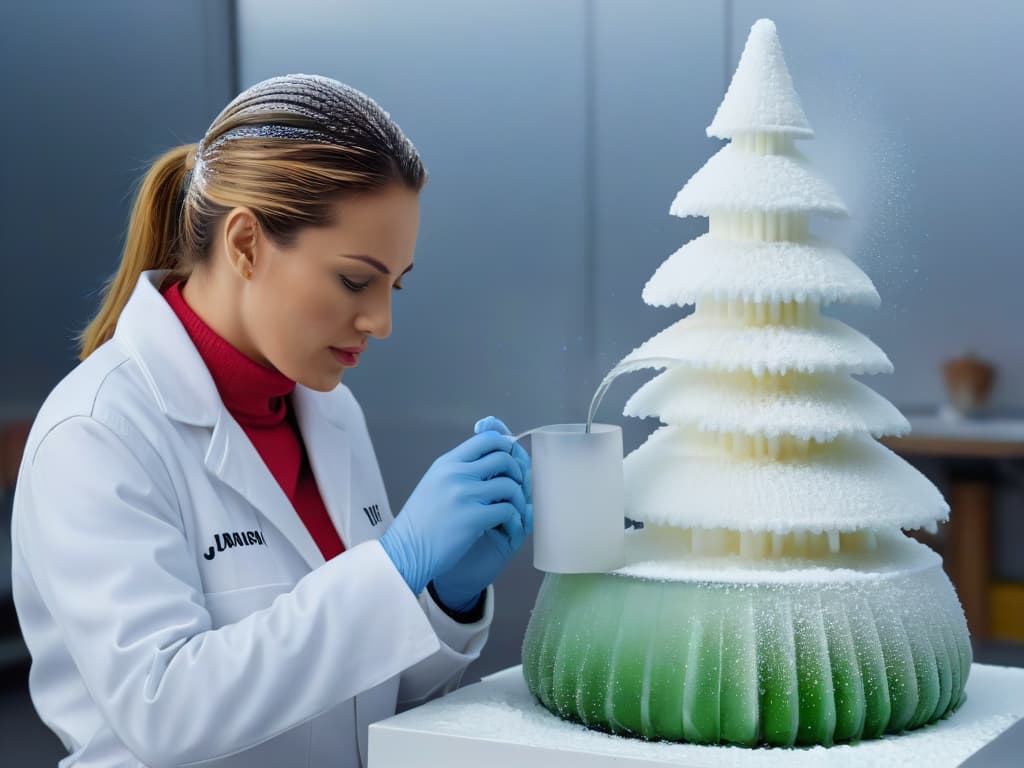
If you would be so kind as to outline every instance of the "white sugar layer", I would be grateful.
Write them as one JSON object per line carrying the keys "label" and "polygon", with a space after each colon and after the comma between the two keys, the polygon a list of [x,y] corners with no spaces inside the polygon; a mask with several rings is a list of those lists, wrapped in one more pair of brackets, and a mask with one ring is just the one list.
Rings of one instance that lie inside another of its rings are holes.
{"label": "white sugar layer", "polygon": [[762,155],[748,151],[730,143],[713,156],[697,171],[677,194],[670,208],[670,214],[678,216],[705,216],[721,211],[803,212],[830,215],[845,215],[846,207],[830,184],[818,176],[801,155]]}
{"label": "white sugar layer", "polygon": [[822,316],[813,317],[804,325],[791,325],[751,327],[740,321],[731,321],[717,314],[703,315],[699,312],[670,326],[637,348],[623,359],[623,363],[648,358],[673,358],[691,367],[726,371],[749,370],[758,375],[791,371],[861,373],[868,374],[892,372],[892,364],[884,352],[867,337],[836,319]]}
{"label": "white sugar layer", "polygon": [[625,546],[625,565],[613,573],[641,578],[657,580],[744,584],[803,584],[824,586],[829,584],[876,581],[894,577],[901,578],[912,572],[941,567],[941,558],[926,546],[896,531],[886,532],[878,537],[877,546],[872,549],[821,555],[817,557],[755,559],[734,555],[703,557],[688,556],[679,557],[673,546],[672,538],[659,532],[645,529],[627,534]]}
{"label": "white sugar layer", "polygon": [[693,305],[703,298],[768,303],[795,301],[826,304],[834,302],[854,303],[877,306],[880,301],[878,293],[869,277],[851,260],[838,250],[818,241],[803,243],[784,241],[732,240],[705,234],[685,244],[660,265],[643,289],[643,300],[652,306]]}
{"label": "white sugar layer", "polygon": [[726,528],[741,531],[851,531],[866,528],[919,528],[947,519],[950,507],[929,480],[887,448],[869,437],[841,438],[829,443],[810,443],[806,455],[785,460],[737,459],[707,435],[680,427],[670,426],[657,429],[648,440],[623,460],[628,517],[648,523],[678,527]]}
{"label": "white sugar layer", "polygon": [[698,430],[762,435],[767,438],[788,435],[825,442],[842,435],[864,433],[876,436],[905,434],[910,429],[909,421],[889,401],[862,383],[841,374],[767,376],[757,377],[745,372],[726,373],[681,367],[668,370],[641,386],[626,403],[623,415],[641,418],[657,417],[667,424],[694,427]]}

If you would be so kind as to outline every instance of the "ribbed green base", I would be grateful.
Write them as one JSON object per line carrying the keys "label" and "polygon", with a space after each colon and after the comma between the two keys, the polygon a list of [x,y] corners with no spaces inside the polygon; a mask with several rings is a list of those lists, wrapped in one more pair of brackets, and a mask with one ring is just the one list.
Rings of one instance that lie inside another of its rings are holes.
{"label": "ribbed green base", "polygon": [[748,584],[650,580],[613,574],[546,575],[522,645],[523,669],[529,690],[553,713],[596,729],[651,739],[751,746],[829,745],[873,738],[919,727],[943,717],[960,706],[972,656],[965,619],[952,587],[939,565],[848,582]]}

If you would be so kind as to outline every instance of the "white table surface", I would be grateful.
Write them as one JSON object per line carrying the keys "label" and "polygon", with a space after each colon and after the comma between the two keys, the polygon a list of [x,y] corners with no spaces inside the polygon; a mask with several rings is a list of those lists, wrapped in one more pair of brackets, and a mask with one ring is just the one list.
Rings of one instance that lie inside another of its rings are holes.
{"label": "white table surface", "polygon": [[[967,685],[968,699],[959,711],[947,719],[915,731],[849,746],[801,749],[751,749],[654,742],[609,735],[561,720],[544,709],[528,692],[519,666],[509,668],[449,695],[369,726],[369,768],[406,768],[411,765],[500,768],[527,766],[531,768],[635,768],[671,765],[695,768],[766,766],[818,766],[942,768],[959,765],[972,756],[970,767],[1024,765],[1024,722],[998,740],[999,736],[1024,718],[1024,669],[974,664]],[[1021,761],[1004,762],[1011,754]]]}

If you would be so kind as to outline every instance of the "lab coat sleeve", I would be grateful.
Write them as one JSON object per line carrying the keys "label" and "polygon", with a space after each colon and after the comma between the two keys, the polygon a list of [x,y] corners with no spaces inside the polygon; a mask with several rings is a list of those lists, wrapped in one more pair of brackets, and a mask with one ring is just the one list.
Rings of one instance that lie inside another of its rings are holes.
{"label": "lab coat sleeve", "polygon": [[[418,597],[419,603],[440,643],[437,652],[403,672],[400,676],[397,709],[403,711],[450,692],[458,687],[467,666],[478,657],[487,640],[494,610],[494,589],[489,585],[485,598],[484,615],[476,622],[464,624],[451,619],[434,601],[425,589]],[[372,466],[381,495],[387,498],[376,457],[367,428],[363,410],[351,392],[341,385],[336,392],[342,399],[340,409],[350,417],[358,441],[372,459]],[[389,504],[385,502],[384,515],[388,525],[394,520]]]}
{"label": "lab coat sleeve", "polygon": [[[19,518],[18,538],[35,585],[58,627],[88,690],[114,732],[143,763],[158,768],[208,760],[250,748],[396,675],[442,650],[433,625],[376,540],[361,543],[308,574],[273,603],[232,624],[214,629],[206,608],[192,544],[187,541],[169,477],[158,454],[126,424],[76,415],[53,428],[35,448],[22,492],[30,495]],[[443,658],[461,658],[453,648]]]}
{"label": "lab coat sleeve", "polygon": [[404,671],[401,675],[398,698],[398,711],[403,711],[455,690],[459,685],[466,667],[479,656],[487,640],[494,609],[494,586],[489,586],[485,593],[484,614],[478,621],[470,623],[460,623],[449,617],[424,589],[418,599],[441,644],[440,649],[433,655]]}

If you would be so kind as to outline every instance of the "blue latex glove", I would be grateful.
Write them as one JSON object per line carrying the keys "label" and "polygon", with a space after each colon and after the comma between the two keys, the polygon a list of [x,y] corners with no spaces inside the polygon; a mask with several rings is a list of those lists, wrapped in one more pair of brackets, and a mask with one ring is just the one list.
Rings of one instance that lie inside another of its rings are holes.
{"label": "blue latex glove", "polygon": [[[521,470],[523,499],[522,524],[510,526],[503,525],[486,530],[452,569],[434,577],[434,592],[447,607],[459,612],[467,612],[475,606],[483,590],[494,581],[510,558],[518,551],[526,536],[532,534],[533,522],[532,495],[532,475],[530,457],[522,446],[516,443],[511,452]],[[474,430],[478,435],[494,430],[504,435],[510,434],[508,428],[498,418],[488,417],[476,423]],[[512,501],[519,508],[518,498]]]}
{"label": "blue latex glove", "polygon": [[414,594],[419,594],[435,576],[451,570],[486,531],[501,525],[510,537],[521,541],[526,503],[521,486],[523,475],[520,462],[512,456],[513,444],[511,438],[496,431],[485,431],[470,438],[436,460],[423,476],[397,517],[380,539],[380,543]]}

